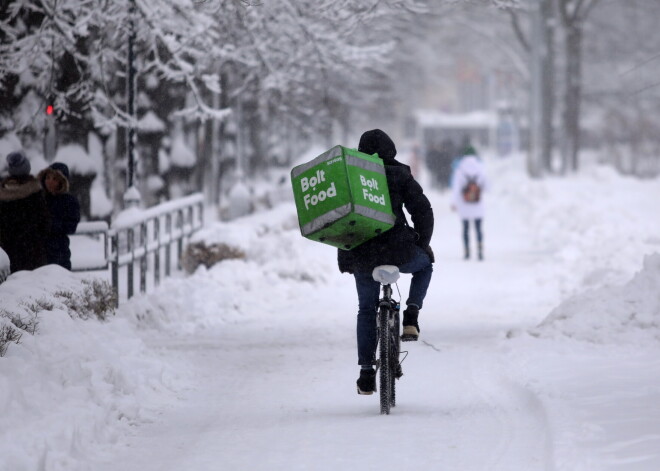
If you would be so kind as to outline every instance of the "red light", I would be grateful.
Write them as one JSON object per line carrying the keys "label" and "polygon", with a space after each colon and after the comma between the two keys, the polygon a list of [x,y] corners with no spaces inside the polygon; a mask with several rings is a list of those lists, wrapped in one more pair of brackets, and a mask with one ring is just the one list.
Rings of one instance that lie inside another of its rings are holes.
{"label": "red light", "polygon": [[46,111],[47,115],[52,115],[54,110],[53,106],[52,105],[48,105],[46,108]]}

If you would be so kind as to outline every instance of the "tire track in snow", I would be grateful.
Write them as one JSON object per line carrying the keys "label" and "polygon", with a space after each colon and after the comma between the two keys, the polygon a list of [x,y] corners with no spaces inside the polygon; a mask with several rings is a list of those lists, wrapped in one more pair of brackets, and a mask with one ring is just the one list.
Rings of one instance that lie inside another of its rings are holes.
{"label": "tire track in snow", "polygon": [[514,466],[518,466],[525,455],[531,467],[526,469],[536,469],[544,471],[555,471],[551,433],[545,409],[538,397],[530,390],[515,382],[507,376],[501,362],[496,362],[491,356],[491,352],[484,352],[484,354],[470,357],[470,381],[484,401],[490,405],[494,416],[499,423],[501,434],[497,447],[486,470],[509,470]]}
{"label": "tire track in snow", "polygon": [[[554,458],[553,436],[546,410],[541,400],[533,391],[511,378],[507,373],[505,356],[493,344],[492,349],[484,347],[476,349],[472,346],[444,345],[440,347],[426,339],[421,342],[430,351],[441,354],[450,353],[452,357],[451,361],[463,363],[456,367],[464,372],[460,376],[462,384],[457,388],[464,391],[466,396],[473,396],[476,423],[469,421],[458,425],[462,429],[469,427],[481,428],[490,438],[487,453],[483,453],[484,461],[479,467],[479,471],[508,471],[512,469],[520,469],[523,464],[526,471],[553,471],[557,469]],[[460,434],[469,438],[475,435],[473,430],[466,430]]]}

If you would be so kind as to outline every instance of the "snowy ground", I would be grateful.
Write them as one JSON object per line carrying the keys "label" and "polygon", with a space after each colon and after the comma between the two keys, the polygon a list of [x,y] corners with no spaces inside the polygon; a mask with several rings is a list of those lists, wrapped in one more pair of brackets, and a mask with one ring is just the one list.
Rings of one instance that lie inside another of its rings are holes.
{"label": "snowy ground", "polygon": [[[159,470],[325,470],[350,469],[644,471],[660,470],[660,258],[659,180],[640,181],[619,177],[607,168],[590,166],[576,177],[531,182],[524,176],[522,161],[487,162],[493,189],[487,197],[486,261],[462,261],[458,222],[446,195],[429,191],[437,218],[433,244],[437,259],[432,286],[420,319],[421,340],[409,345],[392,415],[380,417],[377,398],[356,395],[355,296],[352,277],[336,272],[334,249],[301,238],[292,203],[230,223],[214,223],[197,236],[202,240],[228,242],[246,249],[247,261],[228,261],[188,277],[168,280],[158,290],[125,303],[109,323],[74,321],[57,309],[41,314],[40,334],[23,340],[0,359],[0,470]],[[34,273],[61,279],[71,275],[44,268]],[[398,284],[405,297],[408,278]]]}

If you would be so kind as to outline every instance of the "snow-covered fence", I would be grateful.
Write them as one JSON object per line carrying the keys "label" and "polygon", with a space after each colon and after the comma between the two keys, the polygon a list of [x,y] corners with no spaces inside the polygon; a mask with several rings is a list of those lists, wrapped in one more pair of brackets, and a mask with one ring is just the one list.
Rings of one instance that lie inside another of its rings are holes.
{"label": "snow-covered fence", "polygon": [[77,249],[72,251],[72,272],[87,271],[107,270],[109,261],[108,253],[109,237],[109,225],[104,221],[86,221],[78,224],[75,234],[71,235],[71,245]]}
{"label": "snow-covered fence", "polygon": [[203,195],[198,193],[143,210],[138,208],[132,208],[121,213],[113,223],[110,232],[111,249],[110,260],[112,283],[118,304],[119,297],[120,272],[123,268],[126,274],[126,298],[131,298],[135,290],[135,267],[137,263],[139,280],[139,289],[143,294],[147,289],[147,275],[150,265],[153,272],[153,284],[158,285],[162,276],[170,276],[172,265],[172,247],[176,247],[176,267],[180,269],[180,262],[183,249],[184,239],[189,239],[192,234],[203,226]]}

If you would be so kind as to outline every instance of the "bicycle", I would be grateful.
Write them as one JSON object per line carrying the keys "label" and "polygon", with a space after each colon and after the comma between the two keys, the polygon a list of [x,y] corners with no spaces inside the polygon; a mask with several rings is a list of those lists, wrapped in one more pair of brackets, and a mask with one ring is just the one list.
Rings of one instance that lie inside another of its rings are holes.
{"label": "bicycle", "polygon": [[392,298],[392,285],[398,281],[400,274],[397,266],[383,265],[375,268],[372,274],[373,278],[382,285],[382,297],[379,301],[377,319],[378,357],[376,365],[379,372],[380,398],[380,414],[389,414],[391,408],[396,405],[396,388],[395,381],[403,375],[399,360],[401,339],[400,332],[400,303]]}

